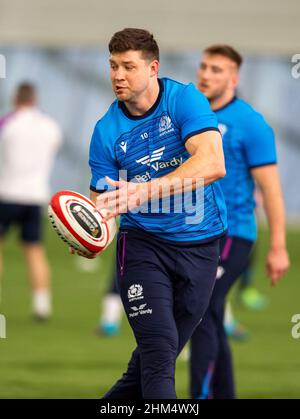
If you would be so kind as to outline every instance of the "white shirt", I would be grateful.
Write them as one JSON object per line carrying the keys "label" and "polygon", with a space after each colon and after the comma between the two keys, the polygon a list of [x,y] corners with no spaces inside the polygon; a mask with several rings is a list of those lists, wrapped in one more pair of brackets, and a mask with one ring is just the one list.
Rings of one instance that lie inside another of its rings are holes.
{"label": "white shirt", "polygon": [[46,203],[49,198],[49,191],[48,187],[50,171],[57,151],[62,139],[61,130],[55,121],[35,108],[29,107],[17,111],[0,121],[0,201],[5,202],[25,204],[35,204],[40,205]]}

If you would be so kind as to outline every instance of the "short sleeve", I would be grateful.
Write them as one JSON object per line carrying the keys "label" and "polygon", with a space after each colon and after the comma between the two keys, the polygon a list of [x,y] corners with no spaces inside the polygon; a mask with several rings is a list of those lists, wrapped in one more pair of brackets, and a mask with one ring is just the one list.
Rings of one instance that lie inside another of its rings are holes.
{"label": "short sleeve", "polygon": [[245,140],[244,144],[246,156],[249,168],[253,168],[266,165],[275,164],[277,163],[276,148],[275,139],[273,131],[260,114],[255,114],[251,119],[250,117],[247,123]]}
{"label": "short sleeve", "polygon": [[219,132],[216,115],[214,113],[211,109],[207,98],[200,92],[196,88],[192,83],[191,83],[184,88],[177,98],[176,113],[176,120],[180,127],[182,139],[184,143],[191,137],[206,131],[214,130]]}
{"label": "short sleeve", "polygon": [[95,128],[91,139],[89,155],[89,166],[90,164],[92,179],[91,177],[90,190],[97,192],[101,192],[110,188],[105,181],[105,176],[107,176],[114,180],[118,180],[119,177],[118,166],[114,156],[114,152],[113,145],[107,140],[102,137],[98,123]]}

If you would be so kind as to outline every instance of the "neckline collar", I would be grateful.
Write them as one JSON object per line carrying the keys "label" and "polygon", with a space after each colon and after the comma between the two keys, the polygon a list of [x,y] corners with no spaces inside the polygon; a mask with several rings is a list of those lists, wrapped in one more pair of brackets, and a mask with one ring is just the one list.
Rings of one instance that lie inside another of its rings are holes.
{"label": "neckline collar", "polygon": [[219,108],[215,109],[214,112],[217,112],[223,110],[233,103],[236,99],[237,101],[237,96],[235,95],[231,100],[224,105]]}
{"label": "neckline collar", "polygon": [[127,118],[134,120],[138,120],[146,118],[154,112],[158,106],[160,102],[164,88],[163,81],[160,79],[158,79],[159,87],[159,94],[154,104],[142,115],[132,115],[128,110],[124,102],[118,101],[118,107],[120,108]]}

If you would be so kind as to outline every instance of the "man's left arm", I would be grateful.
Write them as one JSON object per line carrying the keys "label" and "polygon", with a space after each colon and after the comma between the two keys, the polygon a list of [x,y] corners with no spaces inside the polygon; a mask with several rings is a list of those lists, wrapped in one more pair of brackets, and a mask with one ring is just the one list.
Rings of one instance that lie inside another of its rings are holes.
{"label": "man's left arm", "polygon": [[267,258],[267,272],[272,281],[272,285],[275,285],[282,277],[289,267],[289,258],[286,247],[286,238],[285,215],[283,195],[276,163],[251,169],[251,173],[253,176],[262,193],[264,202],[264,206],[270,230],[270,247]]}

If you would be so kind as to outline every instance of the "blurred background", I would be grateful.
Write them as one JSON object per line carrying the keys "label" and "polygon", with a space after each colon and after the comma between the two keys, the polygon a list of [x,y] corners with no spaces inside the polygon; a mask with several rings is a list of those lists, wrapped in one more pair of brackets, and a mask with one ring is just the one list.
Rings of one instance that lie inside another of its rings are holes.
{"label": "blurred background", "polygon": [[[244,58],[238,95],[250,103],[263,114],[276,133],[279,162],[288,219],[288,241],[293,267],[284,281],[274,290],[270,290],[264,271],[264,258],[268,242],[265,227],[261,227],[259,244],[255,266],[256,284],[271,302],[264,311],[254,313],[237,306],[234,310],[250,331],[252,337],[244,344],[233,342],[236,367],[238,393],[240,397],[300,397],[300,341],[291,337],[292,315],[300,312],[299,292],[300,178],[298,171],[300,160],[300,70],[295,69],[294,54],[300,54],[300,4],[298,0],[288,0],[284,3],[278,0],[229,0],[208,2],[191,0],[170,2],[162,0],[143,1],[65,0],[0,0],[0,55],[5,57],[6,77],[0,78],[0,117],[11,110],[11,98],[17,85],[24,80],[35,83],[38,90],[40,108],[52,116],[63,129],[63,145],[59,152],[51,178],[51,192],[69,188],[88,195],[89,189],[88,146],[95,123],[104,113],[114,98],[110,88],[107,44],[113,33],[125,27],[141,27],[153,32],[160,46],[161,58],[160,76],[167,76],[183,82],[195,82],[202,49],[213,43],[228,43],[240,51]],[[35,324],[28,314],[29,294],[21,253],[17,243],[15,230],[10,235],[4,250],[4,268],[0,312],[6,316],[7,328],[7,339],[0,339],[0,397],[100,397],[122,373],[134,344],[126,319],[119,335],[110,338],[94,334],[98,319],[101,297],[106,290],[112,272],[113,244],[94,265],[84,265],[68,255],[65,245],[60,243],[45,221],[46,245],[53,273],[54,317],[46,324]],[[178,397],[187,397],[187,366],[184,360],[178,360]]]}

